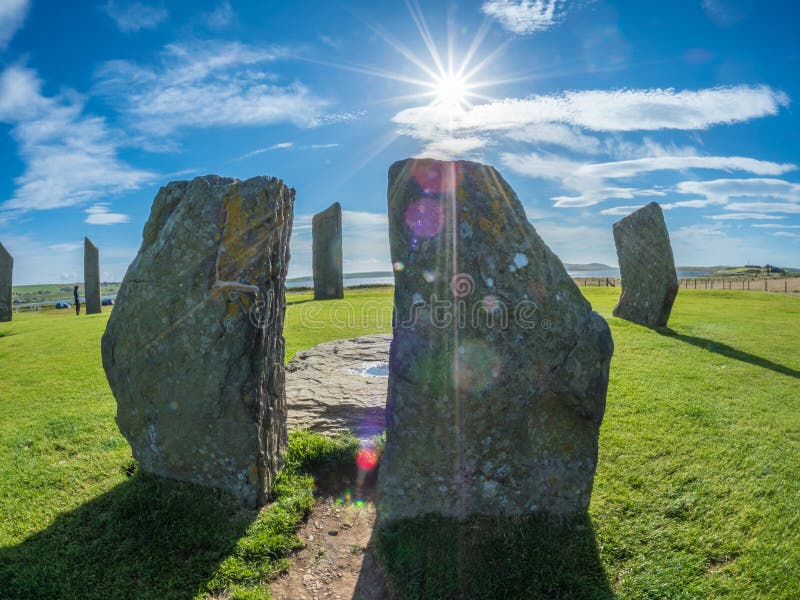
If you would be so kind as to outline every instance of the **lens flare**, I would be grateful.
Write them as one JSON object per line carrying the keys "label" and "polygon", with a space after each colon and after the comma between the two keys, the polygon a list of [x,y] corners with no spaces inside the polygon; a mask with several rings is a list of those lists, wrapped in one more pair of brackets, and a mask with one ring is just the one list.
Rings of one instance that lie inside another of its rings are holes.
{"label": "lens flare", "polygon": [[377,454],[374,449],[367,447],[363,447],[357,452],[356,462],[360,470],[369,471],[376,467],[378,461]]}
{"label": "lens flare", "polygon": [[406,210],[405,217],[406,224],[415,235],[424,238],[431,238],[438,234],[442,229],[444,222],[444,213],[439,201],[433,198],[426,197],[422,197],[409,204]]}

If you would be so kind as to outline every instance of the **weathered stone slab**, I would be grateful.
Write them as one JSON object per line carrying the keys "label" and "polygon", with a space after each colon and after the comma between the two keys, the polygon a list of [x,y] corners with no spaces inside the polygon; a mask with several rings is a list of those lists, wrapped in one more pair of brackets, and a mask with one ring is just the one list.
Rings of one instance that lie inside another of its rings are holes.
{"label": "weathered stone slab", "polygon": [[387,441],[379,472],[379,515],[382,523],[434,513],[461,520],[477,513],[511,516],[535,513],[566,515],[585,511],[589,504],[597,458],[598,434],[604,411],[613,341],[607,323],[591,309],[560,261],[536,233],[516,195],[495,169],[477,163],[407,160],[393,164],[389,171],[388,201],[391,254],[395,269],[395,314],[387,403]]}
{"label": "weathered stone slab", "polygon": [[88,237],[85,237],[84,250],[84,277],[85,299],[85,310],[86,314],[97,314],[102,312],[101,306],[100,283],[99,252],[96,246],[92,243]]}
{"label": "weathered stone slab", "polygon": [[307,428],[325,434],[334,434],[350,431],[362,439],[367,439],[385,430],[385,413],[388,370],[389,348],[392,336],[379,334],[323,343],[307,350],[299,351],[286,367],[286,391],[289,429]]}
{"label": "weathered stone slab", "polygon": [[616,316],[649,327],[666,326],[679,288],[669,236],[661,208],[656,202],[652,202],[613,224],[613,231],[622,282],[622,292],[618,303],[612,312]]}
{"label": "weathered stone slab", "polygon": [[289,246],[295,193],[276,178],[257,177],[243,181],[211,175],[169,184],[158,192],[144,229],[142,246],[124,278],[102,342],[103,364],[118,405],[117,422],[143,469],[163,476],[227,490],[251,505],[263,504],[282,462],[286,439],[286,410],[284,384],[284,342],[285,280],[289,259]]}
{"label": "weathered stone slab", "polygon": [[13,264],[13,258],[1,243],[0,245],[0,322],[7,322],[12,320],[12,286]]}
{"label": "weathered stone slab", "polygon": [[342,216],[340,204],[336,202],[325,210],[313,216],[312,223],[312,241],[314,294],[315,300],[339,299],[343,298],[342,243]]}

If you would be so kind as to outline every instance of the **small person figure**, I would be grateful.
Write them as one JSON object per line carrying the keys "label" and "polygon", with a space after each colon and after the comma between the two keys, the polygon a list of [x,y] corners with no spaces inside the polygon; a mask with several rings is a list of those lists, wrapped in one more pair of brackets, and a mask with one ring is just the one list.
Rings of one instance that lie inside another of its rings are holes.
{"label": "small person figure", "polygon": [[80,309],[79,290],[79,286],[75,284],[73,292],[75,302],[76,316],[81,314],[80,313]]}

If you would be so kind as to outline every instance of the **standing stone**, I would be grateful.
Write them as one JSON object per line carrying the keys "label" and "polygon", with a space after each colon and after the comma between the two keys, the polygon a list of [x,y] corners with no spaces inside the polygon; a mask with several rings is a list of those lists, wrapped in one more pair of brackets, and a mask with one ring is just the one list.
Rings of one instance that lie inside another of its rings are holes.
{"label": "standing stone", "polygon": [[276,178],[257,177],[244,181],[211,175],[169,184],[158,192],[143,232],[143,242],[124,279],[102,341],[103,364],[117,403],[117,423],[143,469],[159,475],[222,489],[254,506],[263,504],[281,465],[287,439],[284,382],[284,337],[285,286],[295,191]]}
{"label": "standing stone", "polygon": [[654,201],[613,224],[613,231],[622,282],[622,293],[612,315],[649,327],[666,326],[679,288],[669,236],[661,207]]}
{"label": "standing stone", "polygon": [[84,278],[85,300],[85,310],[86,314],[97,314],[102,312],[101,306],[100,285],[99,252],[96,246],[90,241],[88,237],[85,237],[84,250]]}
{"label": "standing stone", "polygon": [[565,516],[588,509],[596,465],[599,428],[603,417],[613,343],[607,323],[592,309],[559,260],[538,235],[512,189],[494,168],[467,161],[407,160],[393,164],[389,171],[388,203],[391,254],[395,269],[395,324],[390,354],[386,446],[379,473],[379,515],[382,523],[432,512],[461,520],[476,513],[509,516],[536,513]]}
{"label": "standing stone", "polygon": [[338,299],[343,298],[342,245],[342,217],[340,204],[336,202],[325,210],[313,216],[312,223],[313,265],[314,294],[315,300]]}
{"label": "standing stone", "polygon": [[0,246],[0,322],[7,322],[12,320],[12,286],[13,258],[1,243]]}

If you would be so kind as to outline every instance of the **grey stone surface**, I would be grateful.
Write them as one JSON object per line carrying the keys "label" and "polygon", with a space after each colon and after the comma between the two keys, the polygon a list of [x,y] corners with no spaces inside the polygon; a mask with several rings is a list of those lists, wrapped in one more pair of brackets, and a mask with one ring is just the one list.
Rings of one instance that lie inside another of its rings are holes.
{"label": "grey stone surface", "polygon": [[312,223],[312,233],[314,296],[316,300],[339,299],[343,298],[342,243],[342,217],[341,208],[338,201],[325,210],[313,216]]}
{"label": "grey stone surface", "polygon": [[612,225],[622,283],[622,292],[618,303],[612,312],[616,316],[649,327],[666,326],[679,288],[669,236],[661,208],[656,202],[651,202]]}
{"label": "grey stone surface", "polygon": [[87,315],[101,313],[100,277],[99,260],[99,252],[97,248],[88,237],[85,237],[84,246],[84,278],[85,300],[85,312]]}
{"label": "grey stone surface", "polygon": [[360,439],[367,439],[385,430],[385,412],[388,371],[389,348],[392,336],[379,334],[323,343],[307,350],[299,351],[288,364],[286,370],[286,391],[289,429],[306,428],[325,434],[335,434],[347,431],[354,432]]}
{"label": "grey stone surface", "polygon": [[163,476],[227,490],[251,505],[263,504],[282,462],[286,439],[286,410],[284,384],[284,338],[285,286],[295,193],[276,178],[257,177],[243,181],[211,175],[188,181],[172,182],[158,192],[144,229],[142,247],[126,273],[102,341],[103,364],[117,403],[117,423],[143,469]]}
{"label": "grey stone surface", "polygon": [[391,254],[395,269],[395,314],[387,403],[387,441],[379,472],[378,504],[380,523],[432,513],[462,520],[475,513],[509,516],[536,513],[561,516],[585,511],[589,504],[597,458],[598,434],[604,411],[613,343],[607,323],[593,311],[556,256],[535,232],[514,192],[495,169],[471,161],[445,162],[421,159],[396,162],[389,170],[388,202]]}
{"label": "grey stone surface", "polygon": [[13,265],[13,258],[4,247],[1,243],[0,246],[0,322],[7,322],[12,320],[12,287]]}

